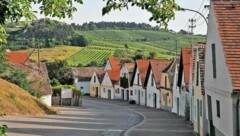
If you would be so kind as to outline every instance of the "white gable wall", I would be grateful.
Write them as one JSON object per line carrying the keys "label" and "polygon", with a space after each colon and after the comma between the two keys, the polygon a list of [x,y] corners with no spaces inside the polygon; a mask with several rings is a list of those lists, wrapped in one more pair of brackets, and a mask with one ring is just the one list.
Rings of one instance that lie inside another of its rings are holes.
{"label": "white gable wall", "polygon": [[[99,84],[99,81],[97,76],[95,72],[94,72],[92,77],[90,81],[90,84],[94,84]],[[94,76],[96,81],[95,83],[94,82]]]}
{"label": "white gable wall", "polygon": [[110,94],[112,100],[113,98],[114,100],[114,90],[115,92],[114,86],[113,86],[108,74],[107,72],[104,76],[101,86],[101,98],[107,98],[108,99]]}
{"label": "white gable wall", "polygon": [[[148,107],[152,107],[156,106],[156,108],[160,108],[160,97],[161,99],[160,94],[160,90],[156,88],[155,77],[153,81],[153,87],[152,84],[152,75],[153,73],[151,69],[150,74],[147,80],[148,80],[147,87],[146,86],[147,90],[146,88],[147,93],[146,97],[147,99],[147,103],[146,103]],[[156,104],[155,106],[154,94],[156,94],[156,98],[155,98],[157,103]]]}
{"label": "white gable wall", "polygon": [[110,63],[108,59],[106,66],[105,64],[105,66],[104,71],[108,70],[112,70],[111,64]]}
{"label": "white gable wall", "polygon": [[[174,78],[173,85],[173,105],[172,112],[178,114],[179,116],[180,108],[180,98],[179,87],[177,86],[178,78],[178,68],[179,64],[177,64],[175,68]],[[179,103],[178,101],[179,99]]]}

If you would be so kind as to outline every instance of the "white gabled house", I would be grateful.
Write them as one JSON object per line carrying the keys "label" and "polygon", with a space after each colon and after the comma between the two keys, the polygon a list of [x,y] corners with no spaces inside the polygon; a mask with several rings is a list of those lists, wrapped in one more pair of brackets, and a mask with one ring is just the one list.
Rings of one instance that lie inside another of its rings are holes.
{"label": "white gabled house", "polygon": [[129,100],[129,96],[131,95],[133,91],[131,85],[130,87],[130,82],[132,78],[133,75],[134,63],[124,63],[121,68],[120,71],[120,79],[119,81],[116,85],[116,86],[117,91],[115,91],[115,99]]}
{"label": "white gabled house", "polygon": [[[192,121],[192,98],[191,73],[192,75],[191,68],[192,56],[191,52],[191,48],[185,47],[186,48],[182,48],[181,51],[180,61],[178,75],[178,82],[177,84],[179,88],[179,102],[177,102],[177,109],[180,116],[184,116],[191,121]],[[177,91],[176,93],[178,93]],[[177,96],[176,94],[175,96]],[[174,105],[176,105],[175,103]]]}
{"label": "white gabled house", "polygon": [[114,96],[115,90],[116,92],[115,86],[117,82],[118,82],[120,78],[119,79],[120,71],[118,70],[107,70],[105,73],[103,80],[101,84],[101,98],[114,99],[115,99]]}
{"label": "white gabled house", "polygon": [[95,71],[102,70],[102,68],[100,67],[72,67],[71,71],[72,73],[72,78],[74,79],[74,83],[77,88],[82,88],[84,93],[87,94],[85,93],[90,93],[90,83],[92,76]]}
{"label": "white gabled house", "polygon": [[158,60],[151,60],[150,63],[146,77],[145,85],[146,87],[146,100],[147,100],[146,104],[148,107],[159,108],[160,108],[160,97],[161,99],[160,87],[162,71],[170,64],[170,60],[162,59]]}
{"label": "white gabled house", "polygon": [[136,104],[143,105],[145,106],[146,104],[146,91],[145,84],[146,76],[149,64],[150,61],[146,59],[139,59],[141,60],[136,60],[133,73],[133,77],[131,83],[133,90],[132,94],[130,91],[130,97],[129,95],[130,100],[135,100]]}
{"label": "white gabled house", "polygon": [[240,1],[211,1],[208,26],[206,47],[205,76],[204,87],[205,85],[206,111],[206,117],[208,121],[208,131],[210,135],[227,136],[240,136],[239,113],[240,79],[240,29],[239,25],[240,19]]}
{"label": "white gabled house", "polygon": [[121,66],[121,61],[120,63],[121,59],[113,57],[110,57],[107,62],[104,68],[104,71],[111,70],[120,70]]}

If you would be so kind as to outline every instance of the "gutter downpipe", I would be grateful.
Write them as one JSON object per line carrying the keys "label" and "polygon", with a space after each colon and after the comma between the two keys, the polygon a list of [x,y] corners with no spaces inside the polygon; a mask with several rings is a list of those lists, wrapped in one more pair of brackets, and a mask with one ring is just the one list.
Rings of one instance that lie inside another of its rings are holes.
{"label": "gutter downpipe", "polygon": [[237,103],[236,107],[237,109],[236,108],[237,114],[237,136],[239,136],[240,132],[239,131],[239,105],[240,101],[239,98],[239,94],[237,95],[238,99],[237,97],[237,101],[236,105]]}

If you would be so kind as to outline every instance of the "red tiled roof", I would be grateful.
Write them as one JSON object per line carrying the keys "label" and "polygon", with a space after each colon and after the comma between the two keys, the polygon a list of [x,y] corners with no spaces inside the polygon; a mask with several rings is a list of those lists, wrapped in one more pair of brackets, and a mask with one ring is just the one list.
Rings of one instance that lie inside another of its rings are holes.
{"label": "red tiled roof", "polygon": [[11,62],[14,63],[22,63],[26,62],[24,61],[29,62],[27,53],[23,52],[20,52],[13,51],[9,52],[6,52],[5,54],[5,58],[6,60]]}
{"label": "red tiled roof", "polygon": [[111,80],[113,85],[119,81],[120,79],[120,70],[107,70],[108,75],[110,79]]}
{"label": "red tiled roof", "polygon": [[230,74],[231,80],[232,78],[233,89],[236,90],[240,91],[240,38],[240,9],[240,1],[236,1],[232,2],[228,1],[220,2],[214,1],[212,2],[211,3],[216,19],[218,31],[223,48],[227,65]]}
{"label": "red tiled roof", "polygon": [[[161,60],[160,58],[159,60],[155,61],[157,60],[151,60],[150,63],[150,68],[152,69],[154,78],[155,79],[156,87],[159,88],[160,88],[161,79],[162,71],[167,67],[168,67],[171,61],[169,60],[163,59]],[[148,78],[149,78],[150,72],[149,70]],[[146,82],[148,82],[147,80]]]}
{"label": "red tiled roof", "polygon": [[112,70],[120,70],[121,65],[120,60],[114,57],[110,57],[109,60],[109,62],[112,68]]}
{"label": "red tiled roof", "polygon": [[139,74],[141,81],[141,82],[144,88],[144,86],[145,82],[148,69],[150,61],[151,60],[143,59],[138,59],[140,60],[136,60],[136,64],[138,71],[139,69]]}

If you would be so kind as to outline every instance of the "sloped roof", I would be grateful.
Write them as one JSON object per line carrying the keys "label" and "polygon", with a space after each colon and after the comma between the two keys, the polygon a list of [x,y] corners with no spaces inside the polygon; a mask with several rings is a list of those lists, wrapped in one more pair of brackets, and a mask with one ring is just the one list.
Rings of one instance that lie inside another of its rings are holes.
{"label": "sloped roof", "polygon": [[104,77],[105,71],[102,69],[100,69],[96,71],[95,72],[100,83],[101,83]]}
{"label": "sloped roof", "polygon": [[107,72],[110,79],[113,85],[119,81],[120,79],[120,70],[108,70],[105,72]]}
{"label": "sloped roof", "polygon": [[27,53],[23,52],[11,51],[10,52],[6,52],[5,54],[5,58],[6,60],[11,62],[14,63],[22,63],[26,62],[24,61],[29,62],[28,56]]}
{"label": "sloped roof", "polygon": [[51,94],[52,94],[52,91],[49,78],[48,76],[48,72],[46,66],[44,62],[42,62],[40,63],[40,67],[39,69],[38,63],[27,63],[23,64],[17,63],[13,63],[11,64],[15,67],[13,68],[20,69],[22,71],[26,72],[28,74],[27,78],[30,82],[29,84],[32,89],[42,93],[46,95]]}
{"label": "sloped roof", "polygon": [[180,59],[178,58],[174,58],[171,62],[163,71],[163,73],[167,73],[168,75],[170,86],[171,89],[173,87],[174,77],[176,65],[179,64]]}
{"label": "sloped roof", "polygon": [[129,73],[133,72],[134,68],[134,65],[136,64],[132,63],[124,63],[124,64],[127,69]]}
{"label": "sloped roof", "polygon": [[[161,59],[157,60],[150,60],[150,65],[148,69],[149,69],[147,75],[147,79],[149,79],[151,69],[153,71],[153,75],[155,80],[156,86],[156,88],[160,88],[161,82],[162,71],[167,67],[168,67],[171,61],[171,60],[164,59]],[[146,83],[150,80],[146,81],[145,82],[145,86],[148,84]]]}
{"label": "sloped roof", "polygon": [[73,77],[77,77],[79,80],[80,81],[90,81],[93,74],[95,72],[97,73],[102,71],[104,69],[100,67],[72,67],[72,71],[71,69]]}
{"label": "sloped roof", "polygon": [[145,87],[145,82],[146,78],[149,65],[150,61],[151,60],[143,59],[138,59],[140,60],[136,60],[134,71],[134,74],[132,79],[132,83],[133,83],[135,74],[137,69],[138,69],[140,78],[141,80],[142,86]]}
{"label": "sloped roof", "polygon": [[109,62],[112,68],[112,70],[120,70],[121,66],[120,59],[114,57],[110,57],[109,60]]}
{"label": "sloped roof", "polygon": [[180,63],[178,79],[178,86],[180,87],[182,83],[182,73],[184,73],[184,79],[187,91],[189,88],[191,72],[190,70],[192,58],[191,52],[191,48],[189,47],[185,47],[181,49]]}
{"label": "sloped roof", "polygon": [[240,33],[240,1],[233,1],[235,2],[225,1],[218,2],[216,1],[212,1],[211,4],[212,7],[215,15],[217,26],[218,31],[222,45],[228,69],[232,82],[234,92],[235,90],[240,91],[240,39],[239,41]]}

